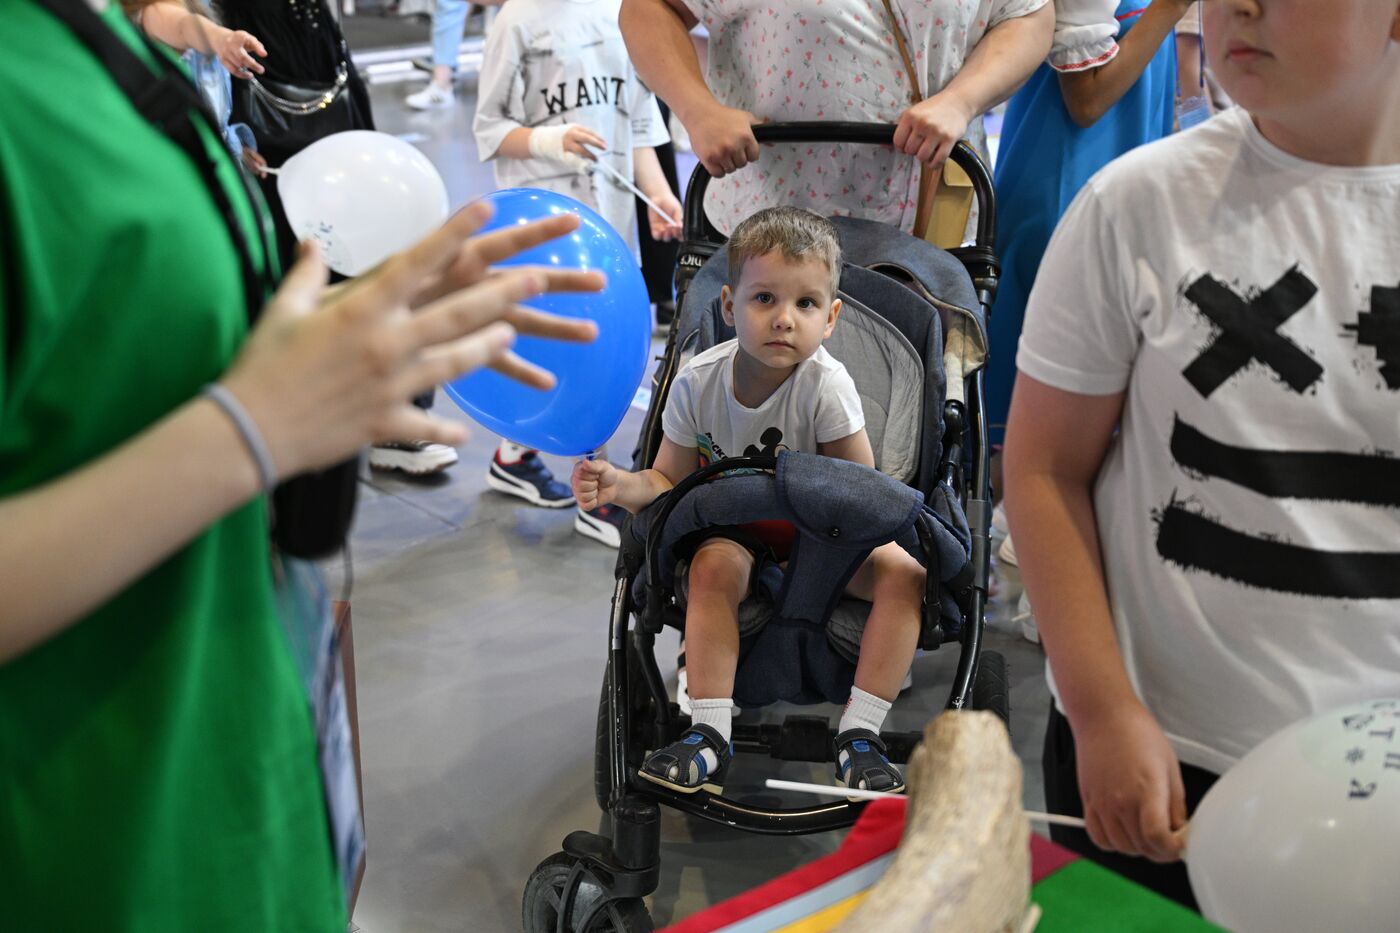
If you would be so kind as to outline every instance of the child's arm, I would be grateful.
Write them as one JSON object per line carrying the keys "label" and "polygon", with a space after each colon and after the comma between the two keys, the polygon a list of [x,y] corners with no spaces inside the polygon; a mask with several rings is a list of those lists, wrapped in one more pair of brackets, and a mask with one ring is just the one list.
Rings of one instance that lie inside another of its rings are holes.
{"label": "child's arm", "polygon": [[543,158],[562,159],[562,153],[568,153],[594,162],[597,158],[586,146],[602,150],[607,148],[606,140],[590,129],[576,123],[557,126],[527,128],[523,126],[510,130],[502,140],[495,154],[499,157],[522,159]]}
{"label": "child's arm", "polygon": [[[634,151],[634,177],[636,186],[649,198],[661,207],[677,221],[681,221],[682,209],[665,176],[653,147],[636,147]],[[673,240],[682,234],[681,223],[672,223],[661,216],[653,208],[648,208],[648,217],[652,238],[661,241]]]}
{"label": "child's arm", "polygon": [[832,441],[818,444],[818,451],[821,455],[853,462],[874,468],[874,453],[866,431],[863,427],[849,436]]}
{"label": "child's arm", "polygon": [[1189,9],[1194,0],[1152,0],[1138,22],[1120,41],[1118,54],[1106,64],[1096,68],[1058,74],[1060,89],[1070,115],[1077,125],[1087,128],[1099,120],[1138,80],[1176,24]]}
{"label": "child's arm", "polygon": [[1004,453],[1006,505],[1022,573],[1063,706],[1076,740],[1078,778],[1090,838],[1102,848],[1169,862],[1180,857],[1186,814],[1178,760],[1160,726],[1136,694],[1125,669],[1110,610],[1092,490],[1121,414],[1125,394],[1085,395],[1060,390],[1021,374],[1015,384]]}
{"label": "child's arm", "polygon": [[207,55],[217,56],[225,68],[235,77],[245,77],[248,72],[260,74],[265,70],[253,57],[252,52],[263,58],[267,56],[267,51],[258,39],[245,31],[230,30],[218,25],[205,17],[187,10],[175,0],[161,0],[142,9],[140,21],[142,28],[152,37],[181,52],[191,50]]}
{"label": "child's arm", "polygon": [[604,460],[583,460],[576,463],[571,479],[571,486],[580,508],[588,511],[603,505],[616,504],[630,512],[637,513],[697,469],[699,462],[697,448],[683,448],[664,436],[653,468],[636,472],[623,470]]}
{"label": "child's arm", "polygon": [[483,162],[498,157],[520,159],[549,159],[573,171],[579,170],[586,160],[594,160],[594,155],[585,148],[585,144],[606,148],[606,142],[591,130],[575,124],[528,128],[519,121],[525,116],[523,61],[527,49],[525,39],[515,21],[509,18],[509,10],[504,10],[488,34],[478,80],[478,100],[473,126],[480,158]]}

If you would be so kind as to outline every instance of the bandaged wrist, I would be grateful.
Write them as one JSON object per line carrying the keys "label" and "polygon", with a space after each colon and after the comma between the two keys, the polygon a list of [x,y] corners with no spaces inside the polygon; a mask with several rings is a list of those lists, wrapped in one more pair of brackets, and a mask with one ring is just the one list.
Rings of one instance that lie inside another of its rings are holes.
{"label": "bandaged wrist", "polygon": [[578,154],[566,151],[564,147],[565,137],[569,129],[569,125],[537,127],[531,129],[528,139],[528,149],[533,158],[551,160],[561,164],[573,171],[582,171],[589,161]]}
{"label": "bandaged wrist", "polygon": [[236,397],[220,383],[210,383],[203,387],[200,394],[215,403],[225,414],[235,427],[256,465],[262,490],[271,491],[277,484],[278,479],[274,462],[263,438],[254,421]]}

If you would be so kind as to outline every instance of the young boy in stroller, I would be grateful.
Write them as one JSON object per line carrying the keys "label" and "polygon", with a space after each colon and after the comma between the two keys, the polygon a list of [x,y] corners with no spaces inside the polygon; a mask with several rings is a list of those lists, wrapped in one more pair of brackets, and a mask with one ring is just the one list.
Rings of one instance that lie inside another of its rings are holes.
{"label": "young boy in stroller", "polygon": [[[675,379],[663,413],[664,436],[653,468],[631,473],[600,460],[579,462],[572,476],[573,492],[584,510],[614,503],[636,514],[696,470],[734,454],[775,453],[780,450],[814,453],[874,467],[875,460],[855,384],[843,366],[821,346],[835,328],[842,307],[837,292],[842,263],[837,231],[831,222],[807,210],[782,207],[759,211],[735,229],[728,243],[729,283],[721,290],[721,315],[738,336],[695,356]],[[756,522],[703,539],[680,570],[693,725],[675,742],[653,752],[642,764],[639,777],[682,793],[721,793],[731,759],[732,699],[741,638],[757,632],[769,620],[761,608],[744,602],[764,561],[785,562],[795,533],[785,522]],[[873,604],[861,638],[853,688],[835,737],[836,776],[851,788],[900,792],[905,785],[879,737],[882,723],[911,665],[920,634],[926,570],[904,549],[893,541],[876,548],[850,579],[845,592]]]}

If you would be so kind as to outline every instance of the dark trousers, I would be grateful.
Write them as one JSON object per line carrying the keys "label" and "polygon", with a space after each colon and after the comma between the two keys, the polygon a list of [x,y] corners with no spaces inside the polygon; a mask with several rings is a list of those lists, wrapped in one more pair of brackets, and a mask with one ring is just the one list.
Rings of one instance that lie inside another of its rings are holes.
{"label": "dark trousers", "polygon": [[[1051,837],[1054,842],[1170,899],[1199,912],[1183,862],[1162,865],[1145,858],[1104,851],[1095,846],[1085,831],[1068,827],[1052,826]],[[1079,791],[1074,740],[1068,719],[1055,708],[1052,702],[1044,743],[1043,769],[1047,812],[1083,817],[1084,810]],[[1183,764],[1181,768],[1188,814],[1193,813],[1203,797],[1219,776],[1203,769]]]}
{"label": "dark trousers", "polygon": [[[643,275],[651,303],[656,304],[673,300],[673,279],[679,244],[675,241],[666,242],[654,240],[650,233],[647,205],[639,198],[635,198],[638,224],[638,237]],[[654,147],[663,172],[674,193],[680,194],[674,150],[671,142]],[[670,110],[658,99],[657,103],[661,111],[663,122],[669,120]]]}

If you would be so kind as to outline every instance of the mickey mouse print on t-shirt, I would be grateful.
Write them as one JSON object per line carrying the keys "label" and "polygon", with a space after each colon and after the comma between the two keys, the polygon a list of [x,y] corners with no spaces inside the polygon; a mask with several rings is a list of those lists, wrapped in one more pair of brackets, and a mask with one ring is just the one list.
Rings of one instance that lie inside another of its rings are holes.
{"label": "mickey mouse print on t-shirt", "polygon": [[[1330,503],[1381,509],[1400,508],[1400,458],[1372,442],[1347,451],[1306,449],[1313,436],[1299,419],[1279,419],[1276,433],[1282,443],[1269,449],[1239,445],[1211,435],[1177,411],[1168,441],[1172,461],[1196,481],[1219,480],[1247,493],[1216,496],[1215,503],[1231,502],[1234,514],[1210,515],[1195,499],[1173,490],[1166,505],[1156,512],[1158,553],[1165,561],[1189,572],[1202,572],[1251,587],[1306,596],[1346,599],[1400,599],[1400,552],[1330,551],[1241,528],[1260,507],[1299,511],[1302,503]],[[1400,386],[1400,286],[1369,286],[1370,309],[1358,309],[1356,320],[1318,340],[1319,315],[1303,324],[1319,290],[1300,265],[1294,265],[1271,285],[1243,295],[1208,273],[1193,279],[1181,294],[1211,326],[1213,336],[1180,373],[1201,398],[1216,402],[1232,391],[1247,395],[1251,406],[1268,413],[1266,394],[1277,390],[1298,397],[1314,397],[1327,380],[1366,380],[1371,385],[1353,384],[1342,397],[1394,411]],[[1351,367],[1325,365],[1326,339],[1345,342],[1354,354]],[[1241,385],[1240,373],[1261,366],[1273,378]],[[1262,413],[1257,423],[1276,426]],[[1237,407],[1242,399],[1230,396],[1229,403]]]}

